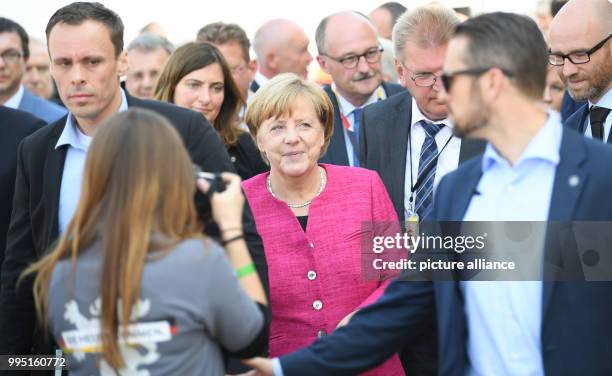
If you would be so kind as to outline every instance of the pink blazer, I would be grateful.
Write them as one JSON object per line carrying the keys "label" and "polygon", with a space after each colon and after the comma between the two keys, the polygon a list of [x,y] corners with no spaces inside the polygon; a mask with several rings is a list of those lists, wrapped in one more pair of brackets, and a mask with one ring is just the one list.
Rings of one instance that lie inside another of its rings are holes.
{"label": "pink blazer", "polygon": [[[327,172],[327,183],[323,191],[310,205],[306,233],[302,228],[290,208],[283,202],[274,198],[266,188],[266,178],[269,173],[263,173],[243,182],[243,188],[254,215],[257,230],[262,239],[268,266],[272,315],[270,339],[270,357],[276,357],[293,351],[310,344],[319,337],[332,333],[342,319],[356,309],[375,302],[385,289],[394,273],[382,275],[384,281],[362,279],[361,235],[363,221],[399,221],[385,188],[376,172],[359,168],[320,164]],[[367,375],[405,375],[399,359],[396,355]]]}

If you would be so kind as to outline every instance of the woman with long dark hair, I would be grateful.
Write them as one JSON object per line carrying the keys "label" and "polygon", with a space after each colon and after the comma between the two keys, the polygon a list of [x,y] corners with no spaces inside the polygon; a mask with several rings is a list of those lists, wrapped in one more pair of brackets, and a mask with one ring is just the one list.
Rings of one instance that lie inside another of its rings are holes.
{"label": "woman with long dark hair", "polygon": [[155,91],[155,99],[170,102],[182,107],[186,107],[203,114],[214,127],[223,141],[237,172],[242,179],[247,179],[269,169],[267,165],[263,162],[250,134],[241,129],[239,125],[238,112],[244,103],[226,62],[219,50],[210,43],[189,43],[179,48],[171,55],[162,72]]}

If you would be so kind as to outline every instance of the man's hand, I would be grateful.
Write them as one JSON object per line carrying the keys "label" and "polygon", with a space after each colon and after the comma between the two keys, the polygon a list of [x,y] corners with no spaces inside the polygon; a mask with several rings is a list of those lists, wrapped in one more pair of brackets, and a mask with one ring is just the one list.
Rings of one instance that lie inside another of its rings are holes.
{"label": "man's hand", "polygon": [[248,359],[242,359],[241,362],[250,367],[255,369],[246,374],[249,376],[274,376],[272,365],[272,361],[267,358],[258,357]]}

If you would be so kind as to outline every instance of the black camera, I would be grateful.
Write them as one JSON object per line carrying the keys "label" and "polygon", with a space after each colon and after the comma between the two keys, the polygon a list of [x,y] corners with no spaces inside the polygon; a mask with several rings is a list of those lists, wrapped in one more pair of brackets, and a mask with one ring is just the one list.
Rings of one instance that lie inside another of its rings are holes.
{"label": "black camera", "polygon": [[226,185],[221,176],[220,173],[203,172],[201,168],[197,165],[193,164],[195,179],[204,179],[208,182],[210,186],[208,191],[206,194],[209,196],[216,192],[222,192],[226,190]]}

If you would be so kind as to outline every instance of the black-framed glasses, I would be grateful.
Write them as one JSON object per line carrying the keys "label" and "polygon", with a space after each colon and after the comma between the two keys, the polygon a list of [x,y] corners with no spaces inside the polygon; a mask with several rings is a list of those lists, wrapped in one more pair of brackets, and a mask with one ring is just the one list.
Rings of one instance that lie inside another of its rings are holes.
{"label": "black-framed glasses", "polygon": [[333,57],[329,55],[322,53],[320,54],[340,63],[346,68],[349,69],[355,68],[358,64],[361,57],[365,58],[366,62],[371,63],[375,63],[380,61],[381,55],[383,51],[384,51],[382,47],[372,47],[362,54],[352,54],[346,55],[340,58]]}
{"label": "black-framed glasses", "polygon": [[587,51],[582,51],[574,52],[567,54],[553,53],[549,51],[549,63],[554,66],[563,66],[566,58],[573,64],[584,64],[590,62],[590,56],[598,50],[605,45],[605,43],[612,37],[612,33],[603,40]]}
{"label": "black-framed glasses", "polygon": [[10,64],[15,63],[18,59],[22,57],[23,55],[21,52],[11,49],[4,51],[0,56],[4,61],[6,64]]}
{"label": "black-framed glasses", "polygon": [[[443,72],[440,77],[444,88],[446,92],[450,92],[454,78],[459,75],[466,75],[479,76],[492,69],[497,67],[480,67],[478,68],[471,68],[463,70],[452,72]],[[513,77],[514,75],[513,73],[507,70],[498,67],[507,77]]]}

